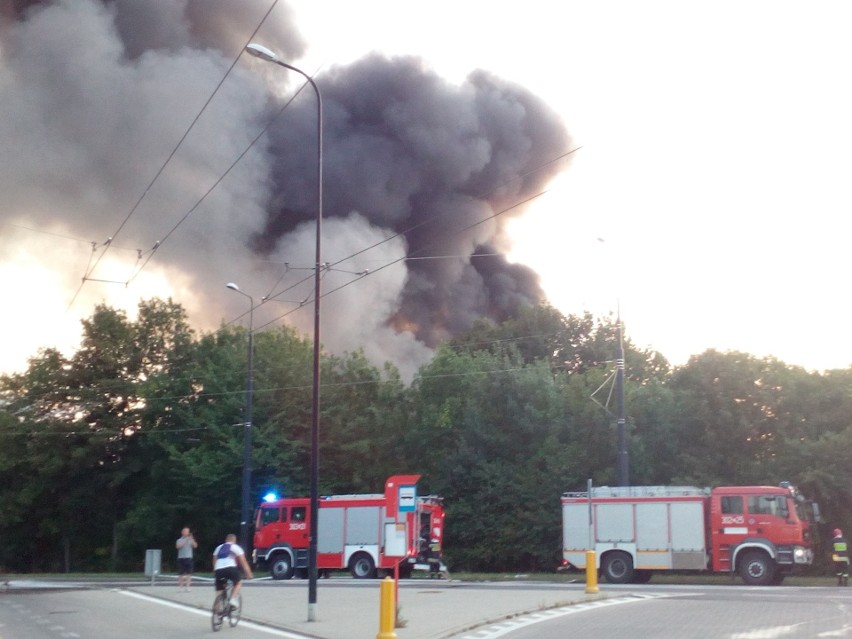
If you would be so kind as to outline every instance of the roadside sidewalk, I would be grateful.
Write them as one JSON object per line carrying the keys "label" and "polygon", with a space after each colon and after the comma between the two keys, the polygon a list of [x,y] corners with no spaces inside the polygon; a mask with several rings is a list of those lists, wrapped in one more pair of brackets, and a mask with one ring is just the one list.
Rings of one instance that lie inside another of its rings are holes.
{"label": "roadside sidewalk", "polygon": [[[400,582],[398,601],[400,626],[395,631],[398,639],[446,639],[475,628],[520,615],[582,602],[606,598],[605,594],[586,594],[584,584],[546,584],[526,582],[497,582],[489,583],[430,580],[405,580]],[[243,593],[243,619],[319,639],[372,639],[379,633],[380,597],[380,582],[376,580],[355,581],[347,579],[319,580],[317,592],[316,621],[307,622],[308,598],[308,582],[303,580],[289,581],[254,580],[245,582]],[[209,610],[213,599],[213,586],[196,578],[191,592],[180,591],[173,582],[133,586],[127,589],[143,594]]]}

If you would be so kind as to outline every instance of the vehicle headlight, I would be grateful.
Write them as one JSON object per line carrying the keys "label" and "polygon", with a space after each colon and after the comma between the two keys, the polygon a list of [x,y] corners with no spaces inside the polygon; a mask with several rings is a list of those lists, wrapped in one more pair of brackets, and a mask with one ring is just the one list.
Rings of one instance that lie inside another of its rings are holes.
{"label": "vehicle headlight", "polygon": [[812,563],[813,558],[813,554],[811,550],[801,546],[796,546],[793,552],[794,562],[798,564],[808,564]]}

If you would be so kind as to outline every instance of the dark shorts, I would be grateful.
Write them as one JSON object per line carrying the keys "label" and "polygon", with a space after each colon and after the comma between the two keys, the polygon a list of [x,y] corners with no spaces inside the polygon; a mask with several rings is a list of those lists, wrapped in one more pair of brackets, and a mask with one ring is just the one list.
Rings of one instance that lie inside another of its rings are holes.
{"label": "dark shorts", "polygon": [[193,570],[193,558],[177,558],[178,575],[191,575]]}
{"label": "dark shorts", "polygon": [[218,569],[215,572],[215,591],[223,591],[228,581],[230,581],[234,584],[240,583],[241,577],[240,570],[236,567],[226,567],[228,568]]}

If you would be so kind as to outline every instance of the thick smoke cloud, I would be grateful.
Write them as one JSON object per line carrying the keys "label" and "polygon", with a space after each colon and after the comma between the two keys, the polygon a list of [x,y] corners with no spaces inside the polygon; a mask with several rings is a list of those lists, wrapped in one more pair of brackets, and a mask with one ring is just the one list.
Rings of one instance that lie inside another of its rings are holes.
{"label": "thick smoke cloud", "polygon": [[[478,316],[506,319],[521,305],[539,302],[543,296],[534,273],[488,254],[506,247],[499,233],[508,215],[488,219],[541,191],[553,175],[542,167],[566,151],[570,140],[555,116],[532,94],[483,72],[474,72],[461,88],[446,82],[413,58],[389,59],[376,54],[345,68],[336,68],[320,78],[326,114],[324,215],[343,218],[355,210],[377,226],[404,235],[408,248],[408,279],[398,307],[389,320],[396,326],[413,331],[418,339],[430,346],[470,325]],[[310,126],[316,120],[306,99],[272,129],[273,187],[269,222],[255,245],[267,249],[315,210],[309,170],[315,149],[303,141],[314,139]]]}
{"label": "thick smoke cloud", "polygon": [[[98,300],[114,305],[117,287],[148,298],[164,286],[189,309],[195,324],[208,329],[243,311],[246,300],[224,291],[223,282],[236,280],[259,301],[266,293],[276,298],[257,311],[259,325],[282,317],[308,331],[310,285],[295,286],[312,268],[316,185],[315,102],[311,90],[304,90],[195,211],[192,207],[214,185],[298,85],[299,76],[253,60],[241,60],[150,191],[145,190],[269,8],[232,0],[60,0],[54,2],[0,1],[0,80],[4,117],[1,121],[0,269],[36,261],[69,292],[60,303],[67,305],[88,267],[100,260],[74,303],[84,317]],[[323,341],[332,351],[363,349],[377,360],[391,359],[409,376],[440,340],[468,327],[477,317],[508,318],[520,305],[543,299],[536,274],[493,254],[508,248],[502,229],[509,214],[495,215],[541,191],[554,173],[542,167],[567,150],[571,141],[556,116],[530,92],[482,72],[474,72],[461,87],[448,83],[415,59],[372,56],[351,65],[327,70],[317,77],[324,99],[324,260],[330,264],[324,279]],[[289,59],[298,60],[305,48],[282,1],[263,29]],[[125,287],[97,283],[98,279],[131,283]]]}

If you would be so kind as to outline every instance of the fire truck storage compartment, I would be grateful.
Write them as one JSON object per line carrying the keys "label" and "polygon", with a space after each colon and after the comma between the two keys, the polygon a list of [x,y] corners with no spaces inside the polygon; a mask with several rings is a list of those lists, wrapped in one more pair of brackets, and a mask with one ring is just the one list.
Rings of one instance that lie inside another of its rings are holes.
{"label": "fire truck storage compartment", "polygon": [[317,549],[321,553],[339,553],[348,547],[360,547],[369,546],[375,548],[376,540],[380,539],[381,507],[343,507],[337,508],[327,507],[319,509]]}
{"label": "fire truck storage compartment", "polygon": [[[634,488],[629,502],[618,501],[617,497],[629,497],[608,487],[593,489],[593,528],[597,551],[601,554],[613,549],[621,549],[635,554],[635,569],[705,569],[707,561],[705,537],[704,497],[697,494],[686,496],[681,492],[675,496],[661,489],[637,495]],[[578,501],[564,504],[563,517],[566,549],[586,549],[589,538],[589,501]],[[577,563],[584,565],[580,557],[576,557]]]}

